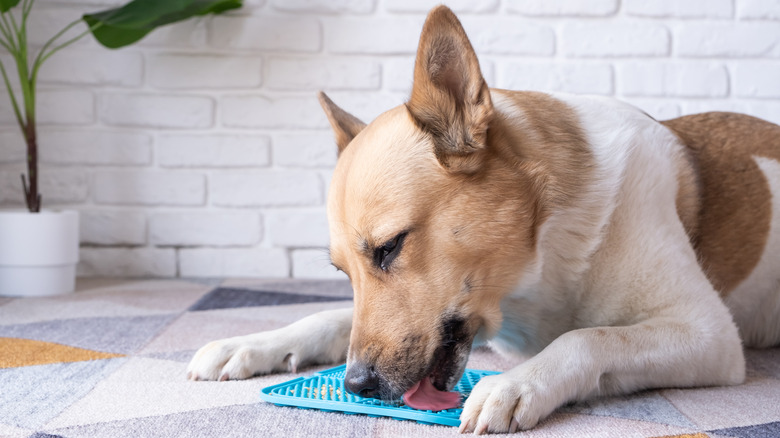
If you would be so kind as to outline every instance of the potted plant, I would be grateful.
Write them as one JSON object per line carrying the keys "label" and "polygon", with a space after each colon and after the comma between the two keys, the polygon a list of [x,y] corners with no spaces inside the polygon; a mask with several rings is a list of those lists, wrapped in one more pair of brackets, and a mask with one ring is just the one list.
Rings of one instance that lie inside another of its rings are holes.
{"label": "potted plant", "polygon": [[[78,260],[78,213],[74,211],[41,210],[43,196],[39,193],[38,156],[36,112],[37,75],[44,62],[57,52],[90,33],[106,48],[120,48],[134,43],[156,28],[195,16],[221,12],[241,7],[241,0],[134,0],[118,8],[84,15],[55,34],[33,56],[27,41],[27,23],[35,0],[0,0],[0,46],[12,56],[14,69],[8,68],[0,60],[0,72],[27,149],[27,175],[21,175],[20,193],[24,195],[27,211],[0,211],[0,295],[22,296],[51,295],[73,292],[75,285],[75,271]],[[86,23],[86,30],[63,41],[65,35],[80,23]],[[13,88],[10,76],[15,68],[19,82],[18,89]]]}

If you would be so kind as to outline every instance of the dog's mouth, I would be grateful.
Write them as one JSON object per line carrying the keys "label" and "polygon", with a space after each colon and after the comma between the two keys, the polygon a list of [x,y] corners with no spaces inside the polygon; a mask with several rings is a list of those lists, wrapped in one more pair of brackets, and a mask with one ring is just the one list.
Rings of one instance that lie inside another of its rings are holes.
{"label": "dog's mouth", "polygon": [[[428,377],[435,388],[441,391],[448,391],[452,390],[459,380],[465,368],[465,364],[468,358],[470,350],[470,337],[466,339],[453,337],[447,334],[434,354],[434,358],[430,373]],[[452,334],[454,332],[450,331],[448,333]]]}
{"label": "dog's mouth", "polygon": [[404,397],[406,404],[419,409],[441,410],[456,407],[460,404],[460,393],[451,392],[462,376],[470,351],[473,336],[468,333],[464,318],[448,318],[442,326],[442,342],[435,352],[428,373],[405,392]]}

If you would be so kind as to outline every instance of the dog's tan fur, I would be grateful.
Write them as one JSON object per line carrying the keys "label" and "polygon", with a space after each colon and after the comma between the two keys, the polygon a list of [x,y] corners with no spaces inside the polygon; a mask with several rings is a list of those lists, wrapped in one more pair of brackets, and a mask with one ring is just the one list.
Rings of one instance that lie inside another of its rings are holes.
{"label": "dog's tan fur", "polygon": [[772,195],[765,177],[753,159],[755,155],[780,160],[780,127],[749,116],[730,113],[706,113],[682,117],[661,123],[673,130],[688,147],[697,165],[698,182],[688,182],[686,186],[697,184],[701,186],[700,202],[683,209],[685,215],[697,218],[697,224],[689,235],[702,265],[716,290],[725,296],[750,274],[762,255],[770,231],[771,207],[767,201]]}
{"label": "dog's tan fur", "polygon": [[500,352],[533,355],[518,367],[479,381],[463,407],[461,431],[502,432],[530,428],[563,403],[599,395],[624,393],[651,387],[739,384],[746,375],[739,334],[747,345],[768,346],[780,344],[780,257],[780,182],[780,127],[749,117],[730,114],[697,115],[659,123],[634,108],[608,99],[489,89],[481,75],[476,56],[456,17],[445,6],[432,10],[422,32],[410,102],[384,113],[367,126],[321,94],[321,102],[334,130],[340,154],[327,199],[333,264],[348,274],[355,292],[354,309],[316,314],[281,330],[214,342],[199,350],[188,369],[190,379],[242,378],[304,363],[348,359],[347,388],[359,394],[394,398],[425,377],[439,389],[450,389],[460,377],[472,345],[486,342]]}

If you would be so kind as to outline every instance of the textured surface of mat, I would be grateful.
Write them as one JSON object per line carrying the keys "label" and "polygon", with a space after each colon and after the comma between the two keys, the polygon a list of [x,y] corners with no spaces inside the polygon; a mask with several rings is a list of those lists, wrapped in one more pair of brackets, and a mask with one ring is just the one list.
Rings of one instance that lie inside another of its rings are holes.
{"label": "textured surface of mat", "polygon": [[[195,350],[210,340],[278,328],[316,311],[351,306],[351,289],[343,282],[231,280],[196,281],[178,280],[91,280],[79,282],[79,292],[62,298],[0,299],[0,437],[99,437],[247,437],[337,436],[342,437],[457,436],[456,428],[382,418],[280,407],[260,401],[258,394],[263,387],[311,374],[327,366],[304,369],[297,374],[288,373],[227,382],[190,382],[185,379],[185,368]],[[733,387],[652,390],[629,396],[605,398],[563,407],[533,430],[516,434],[525,437],[780,437],[780,348],[760,351],[748,350],[748,379],[744,385]],[[472,354],[468,367],[500,371],[517,364],[481,348]]]}
{"label": "textured surface of mat", "polygon": [[458,398],[459,406],[434,411],[411,407],[406,400],[394,400],[386,401],[375,398],[362,397],[348,392],[345,387],[346,364],[317,372],[308,377],[299,377],[283,383],[262,388],[260,396],[263,400],[278,405],[345,413],[394,418],[398,420],[412,420],[423,424],[459,426],[463,403],[477,382],[484,376],[495,375],[497,371],[491,371],[466,369],[453,390]]}

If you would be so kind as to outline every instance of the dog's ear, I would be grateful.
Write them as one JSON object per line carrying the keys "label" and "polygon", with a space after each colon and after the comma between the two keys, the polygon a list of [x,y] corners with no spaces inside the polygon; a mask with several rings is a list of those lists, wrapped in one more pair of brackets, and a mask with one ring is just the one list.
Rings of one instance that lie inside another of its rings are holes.
{"label": "dog's ear", "polygon": [[433,137],[435,156],[444,167],[453,171],[470,173],[478,170],[485,147],[488,126],[493,113],[493,109],[489,89],[481,73],[477,57],[459,21],[452,11],[444,6],[438,6],[430,12],[423,27],[415,63],[412,93],[407,106],[417,125]]}
{"label": "dog's ear", "polygon": [[366,125],[356,117],[348,113],[336,105],[324,92],[320,91],[318,94],[319,101],[331,125],[335,135],[339,155],[351,141]]}

